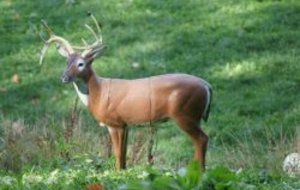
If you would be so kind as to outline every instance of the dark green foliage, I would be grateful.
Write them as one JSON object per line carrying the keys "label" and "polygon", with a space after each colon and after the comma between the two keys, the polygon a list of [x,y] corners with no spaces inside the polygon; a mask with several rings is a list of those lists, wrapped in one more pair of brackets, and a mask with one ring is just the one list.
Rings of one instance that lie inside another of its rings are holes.
{"label": "dark green foliage", "polygon": [[217,166],[208,170],[206,173],[201,174],[199,166],[197,162],[191,162],[186,169],[183,169],[177,173],[171,175],[169,174],[159,173],[156,171],[148,171],[148,178],[144,180],[129,182],[125,185],[121,185],[120,189],[127,190],[136,190],[140,189],[151,190],[241,190],[272,189],[273,187],[285,189],[292,189],[300,187],[300,183],[297,183],[297,179],[292,179],[284,178],[277,176],[273,176],[266,173],[262,174],[262,173],[257,174],[256,171],[238,172],[229,170],[229,169],[223,166]]}

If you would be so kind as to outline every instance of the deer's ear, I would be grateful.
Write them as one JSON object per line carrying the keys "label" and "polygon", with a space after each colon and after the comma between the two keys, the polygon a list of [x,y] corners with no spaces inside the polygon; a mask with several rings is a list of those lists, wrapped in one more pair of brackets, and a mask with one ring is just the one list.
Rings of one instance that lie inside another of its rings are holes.
{"label": "deer's ear", "polygon": [[103,54],[104,50],[105,48],[106,50],[106,46],[104,45],[101,45],[97,46],[90,50],[86,52],[83,52],[82,55],[88,64],[89,63],[90,63],[95,59]]}
{"label": "deer's ear", "polygon": [[70,52],[68,52],[68,50],[62,46],[58,44],[57,46],[57,50],[59,53],[61,55],[66,58],[68,58],[70,56]]}

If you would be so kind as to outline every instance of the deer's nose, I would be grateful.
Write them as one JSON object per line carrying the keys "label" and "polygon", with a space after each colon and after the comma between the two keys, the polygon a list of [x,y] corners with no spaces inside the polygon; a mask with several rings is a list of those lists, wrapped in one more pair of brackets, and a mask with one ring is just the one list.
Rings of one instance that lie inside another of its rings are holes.
{"label": "deer's nose", "polygon": [[65,74],[62,76],[62,82],[65,83],[69,83],[73,81],[73,78]]}

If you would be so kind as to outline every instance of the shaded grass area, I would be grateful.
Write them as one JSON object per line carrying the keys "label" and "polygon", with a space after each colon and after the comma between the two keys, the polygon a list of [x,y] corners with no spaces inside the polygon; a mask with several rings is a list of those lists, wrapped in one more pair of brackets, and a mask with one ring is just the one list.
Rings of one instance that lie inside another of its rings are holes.
{"label": "shaded grass area", "polygon": [[[273,0],[259,1],[231,0],[217,1],[199,0],[179,1],[175,0],[155,1],[146,0],[126,1],[61,1],[57,0],[47,1],[4,0],[0,2],[1,14],[0,27],[0,87],[1,165],[7,169],[19,171],[24,166],[40,165],[45,160],[62,159],[61,152],[67,150],[71,152],[71,157],[87,153],[102,157],[105,151],[106,130],[100,128],[84,108],[80,108],[79,121],[76,128],[79,129],[70,143],[64,142],[63,133],[69,121],[70,111],[76,95],[71,86],[61,84],[60,77],[65,66],[65,60],[58,55],[53,48],[49,52],[42,67],[38,65],[39,51],[44,44],[35,31],[43,31],[39,20],[46,20],[55,33],[66,38],[75,44],[80,44],[82,37],[92,41],[89,33],[84,29],[83,24],[91,22],[86,15],[88,11],[92,12],[101,23],[104,42],[108,47],[104,56],[95,62],[94,66],[98,74],[104,77],[137,78],[167,73],[184,72],[205,78],[212,84],[214,91],[213,107],[209,122],[202,125],[210,138],[208,154],[208,167],[218,164],[224,164],[232,168],[256,168],[281,173],[281,163],[287,153],[300,151],[300,132],[298,127],[300,120],[299,76],[300,18],[300,4],[297,0],[277,1]],[[186,165],[193,155],[193,148],[188,138],[172,123],[157,125],[158,130],[155,139],[156,145],[154,150],[155,164],[165,168],[178,168]],[[15,144],[9,141],[9,133],[15,133],[13,126],[21,122],[24,131],[14,137]],[[146,132],[146,127],[131,131],[131,147],[135,146],[139,131]],[[35,153],[46,148],[45,155]],[[16,165],[5,162],[15,160]],[[39,142],[47,143],[39,148]],[[14,75],[18,76],[19,80],[13,80]],[[8,149],[12,144],[16,149]],[[144,158],[139,164],[145,164]]]}

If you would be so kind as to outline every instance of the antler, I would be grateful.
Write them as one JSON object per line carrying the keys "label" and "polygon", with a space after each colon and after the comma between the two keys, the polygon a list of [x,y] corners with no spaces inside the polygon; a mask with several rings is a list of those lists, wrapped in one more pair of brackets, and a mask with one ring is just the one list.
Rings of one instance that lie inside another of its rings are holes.
{"label": "antler", "polygon": [[93,14],[89,13],[88,14],[92,19],[96,27],[97,31],[97,34],[92,28],[92,27],[87,24],[85,24],[85,27],[91,32],[94,37],[96,41],[92,44],[90,45],[89,46],[83,38],[82,40],[85,45],[84,47],[80,46],[73,46],[74,49],[83,50],[84,50],[81,55],[84,57],[86,55],[92,51],[94,51],[96,49],[102,48],[103,45],[102,40],[101,30],[99,25],[96,19]]}
{"label": "antler", "polygon": [[85,27],[91,32],[94,37],[96,41],[92,44],[91,45],[87,44],[85,40],[83,38],[82,40],[84,44],[84,46],[71,46],[71,44],[65,39],[59,36],[56,36],[53,32],[49,27],[45,21],[42,21],[43,26],[45,27],[48,32],[50,36],[50,38],[46,41],[42,38],[43,41],[45,41],[45,44],[41,52],[40,63],[41,65],[42,63],[45,55],[50,45],[54,42],[56,42],[59,46],[59,48],[64,48],[64,49],[67,53],[69,55],[75,52],[74,50],[82,50],[84,51],[80,54],[84,57],[91,52],[96,51],[103,48],[102,38],[101,34],[101,30],[99,25],[96,19],[93,14],[89,13],[89,15],[92,19],[96,27],[97,31],[97,34],[92,28],[92,27],[85,23]]}
{"label": "antler", "polygon": [[49,27],[46,22],[42,20],[42,23],[43,25],[47,30],[50,36],[50,37],[46,42],[45,40],[45,44],[41,52],[40,60],[39,63],[42,64],[44,57],[50,45],[54,42],[56,42],[59,46],[65,49],[69,55],[75,52],[74,51],[74,50],[68,41],[61,37],[55,35],[51,29]]}

